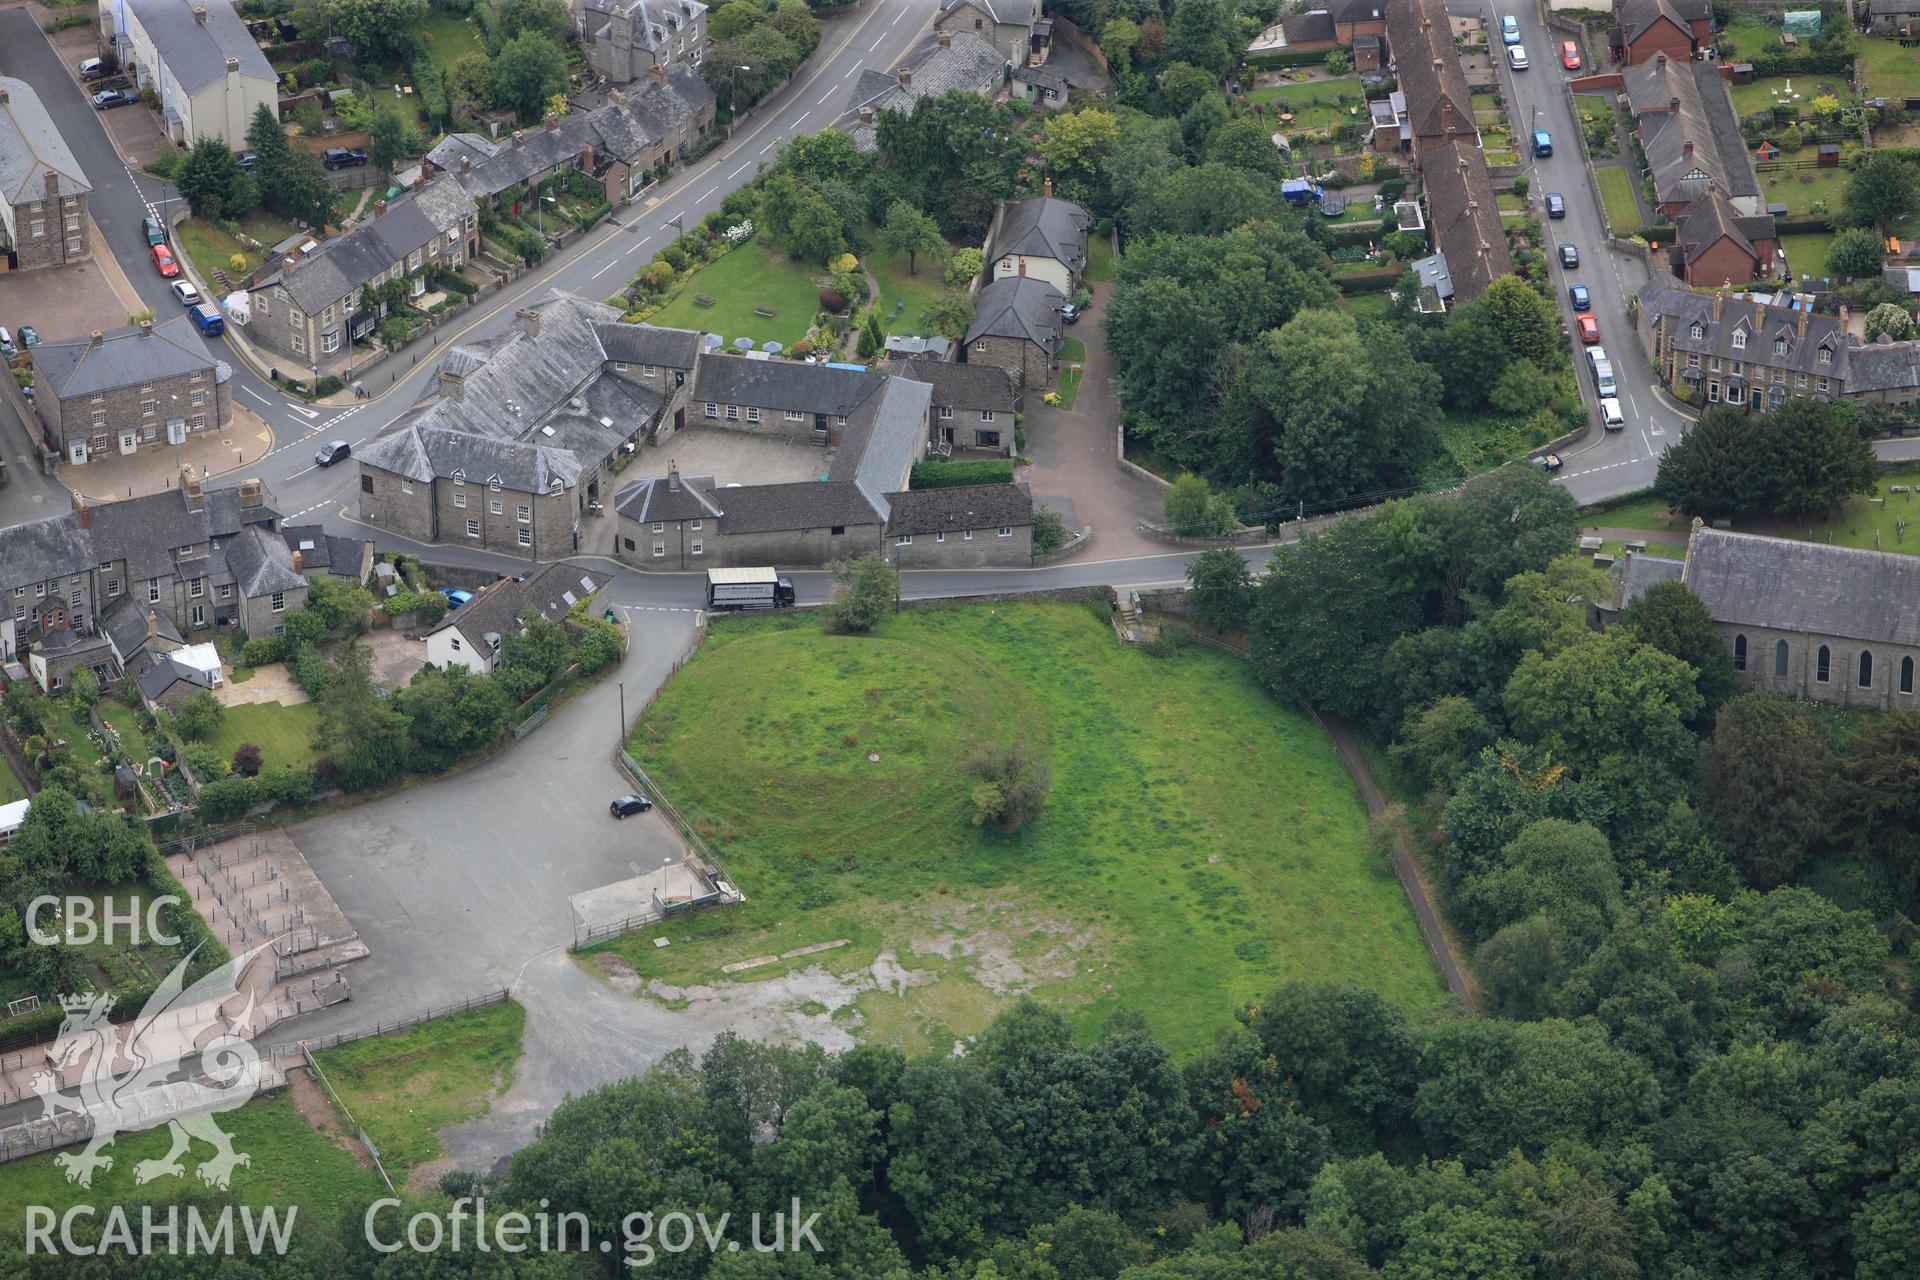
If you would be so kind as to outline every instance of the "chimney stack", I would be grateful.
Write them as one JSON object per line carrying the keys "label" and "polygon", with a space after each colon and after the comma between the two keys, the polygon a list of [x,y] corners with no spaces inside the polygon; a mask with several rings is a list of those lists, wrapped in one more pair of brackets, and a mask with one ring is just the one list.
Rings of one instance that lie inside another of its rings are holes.
{"label": "chimney stack", "polygon": [[302,551],[296,547],[291,551],[292,561],[292,568],[296,574],[302,573],[304,568]]}
{"label": "chimney stack", "polygon": [[677,460],[670,459],[668,475],[668,486],[670,491],[678,492],[680,488],[680,475],[677,468]]}
{"label": "chimney stack", "polygon": [[142,337],[150,337],[153,330],[154,322],[150,319],[141,321],[139,326]]}
{"label": "chimney stack", "polygon": [[1841,329],[1845,330],[1850,317],[1850,307],[1848,303],[1842,302],[1839,306],[1838,316]]}
{"label": "chimney stack", "polygon": [[458,402],[463,398],[464,384],[464,377],[443,367],[437,374],[437,383],[439,391],[450,400]]}
{"label": "chimney stack", "polygon": [[952,48],[952,36],[950,31],[946,30],[939,31],[939,45],[943,48]]}
{"label": "chimney stack", "polygon": [[528,336],[534,338],[539,337],[540,319],[539,310],[529,307],[516,308],[515,315],[517,328]]}
{"label": "chimney stack", "polygon": [[898,69],[897,75],[899,83],[902,87],[910,87],[912,83],[912,73],[911,68],[906,67],[902,67]]}
{"label": "chimney stack", "polygon": [[90,526],[90,511],[82,495],[76,490],[70,490],[70,501],[72,509],[76,516],[79,527],[84,530]]}
{"label": "chimney stack", "polygon": [[89,336],[89,344],[96,346],[100,344],[103,339],[103,333],[99,330],[92,330]]}
{"label": "chimney stack", "polygon": [[514,130],[511,135],[511,146],[518,149],[522,144],[522,132],[519,130]]}
{"label": "chimney stack", "polygon": [[156,611],[149,609],[147,614],[148,634],[149,640],[158,639],[159,631]]}
{"label": "chimney stack", "polygon": [[460,160],[460,172],[464,175],[470,173],[471,169],[471,156],[463,154]]}
{"label": "chimney stack", "polygon": [[1043,179],[1043,196],[1050,199],[1053,195],[1053,184],[1050,175]]}
{"label": "chimney stack", "polygon": [[373,210],[373,215],[376,219],[384,216],[388,208],[388,202],[383,198],[375,200]]}
{"label": "chimney stack", "polygon": [[196,5],[192,11],[196,24],[204,26],[207,18],[207,11],[205,7]]}
{"label": "chimney stack", "polygon": [[1663,51],[1656,56],[1656,66],[1660,69],[1665,70],[1668,61],[1667,56]]}
{"label": "chimney stack", "polygon": [[559,128],[559,118],[557,112],[549,111],[545,114],[544,121],[544,126],[547,132],[557,132]]}
{"label": "chimney stack", "polygon": [[1691,139],[1683,141],[1683,155],[1688,157],[1692,156],[1694,149],[1694,145]]}
{"label": "chimney stack", "polygon": [[1441,129],[1444,135],[1451,135],[1454,131],[1454,114],[1453,105],[1450,99],[1443,99],[1440,105],[1441,119]]}
{"label": "chimney stack", "polygon": [[422,171],[415,179],[412,189],[416,191],[423,189],[426,184],[427,179],[423,167]]}
{"label": "chimney stack", "polygon": [[4,88],[0,86],[0,104],[4,104],[10,101],[10,96],[8,91]]}
{"label": "chimney stack", "polygon": [[228,57],[226,60],[226,71],[229,76],[238,74],[239,70],[239,60],[235,57]]}
{"label": "chimney stack", "polygon": [[874,107],[870,106],[863,106],[858,109],[858,118],[861,123],[866,124],[874,124],[876,117],[876,112]]}
{"label": "chimney stack", "polygon": [[1678,96],[1670,97],[1668,109],[1670,113],[1678,113],[1680,109],[1680,100]]}
{"label": "chimney stack", "polygon": [[255,509],[264,506],[265,492],[263,482],[257,478],[248,478],[243,480],[238,489],[238,506],[243,509]]}
{"label": "chimney stack", "polygon": [[651,69],[651,77],[660,85],[664,87],[668,84],[668,69],[663,63],[656,63]]}
{"label": "chimney stack", "polygon": [[182,491],[185,497],[187,509],[191,511],[198,511],[202,509],[204,501],[202,482],[190,463],[182,468],[181,479]]}
{"label": "chimney stack", "polygon": [[1809,318],[1809,312],[1803,309],[1798,312],[1797,323],[1797,334],[1804,338]]}
{"label": "chimney stack", "polygon": [[1713,297],[1712,318],[1716,324],[1720,319],[1725,298],[1724,286],[1721,291],[1716,292]]}

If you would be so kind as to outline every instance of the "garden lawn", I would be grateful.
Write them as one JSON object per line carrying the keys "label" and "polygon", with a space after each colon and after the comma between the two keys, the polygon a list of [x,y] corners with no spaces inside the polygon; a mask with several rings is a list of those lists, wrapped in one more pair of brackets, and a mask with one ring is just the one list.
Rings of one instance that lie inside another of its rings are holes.
{"label": "garden lawn", "polygon": [[474,25],[460,16],[433,9],[417,26],[418,37],[435,69],[445,72],[461,57],[470,53],[485,54],[485,47]]}
{"label": "garden lawn", "polygon": [[497,1004],[423,1023],[403,1035],[367,1038],[315,1055],[327,1080],[356,1123],[365,1130],[396,1184],[410,1171],[442,1154],[437,1131],[485,1115],[493,1099],[510,1088],[521,1052],[526,1011],[510,999]]}
{"label": "garden lawn", "polygon": [[1077,398],[1077,393],[1082,380],[1082,372],[1074,367],[1083,364],[1085,357],[1084,343],[1076,338],[1068,338],[1063,340],[1059,356],[1061,368],[1059,381],[1055,389],[1060,398],[1060,408],[1072,409]]}
{"label": "garden lawn", "polygon": [[1639,208],[1634,189],[1635,179],[1628,169],[1615,165],[1595,166],[1594,171],[1605,207],[1609,223],[1615,234],[1624,237],[1641,226],[1644,220]]}
{"label": "garden lawn", "polygon": [[1794,275],[1824,276],[1826,272],[1826,258],[1835,236],[1834,232],[1796,232],[1781,235],[1781,245],[1787,256],[1788,268]]}
{"label": "garden lawn", "polygon": [[867,265],[879,283],[879,304],[883,330],[890,335],[924,336],[927,331],[920,318],[925,309],[951,290],[944,283],[941,262],[926,253],[919,254],[917,275],[909,273],[907,254],[880,249],[867,255]]}
{"label": "garden lawn", "polygon": [[1730,23],[1719,33],[1718,39],[1725,61],[1739,61],[1750,60],[1761,52],[1780,47],[1781,27],[1779,23],[1769,24],[1762,21],[1756,15],[1735,9]]}
{"label": "garden lawn", "polygon": [[1116,281],[1116,266],[1110,238],[1096,232],[1089,237],[1087,264],[1082,279],[1091,283]]}
{"label": "garden lawn", "polygon": [[139,715],[133,708],[112,698],[102,698],[96,706],[96,714],[119,734],[122,748],[130,758],[143,764],[154,755],[152,745],[142,727]]}
{"label": "garden lawn", "polygon": [[[1794,105],[1803,116],[1812,117],[1810,105],[1814,98],[1830,92],[1843,106],[1858,105],[1859,98],[1843,78],[1830,75],[1794,75],[1759,78],[1745,85],[1728,84],[1730,94],[1738,118],[1770,110],[1773,105],[1784,100]],[[1788,93],[1800,94],[1796,101]]]}
{"label": "garden lawn", "polygon": [[29,798],[24,784],[4,758],[0,758],[0,804],[12,803]]}
{"label": "garden lawn", "polygon": [[228,706],[210,743],[225,759],[230,760],[235,750],[245,742],[260,748],[264,768],[284,767],[309,768],[314,763],[313,735],[319,719],[318,708],[311,702],[288,706],[275,702]]}
{"label": "garden lawn", "polygon": [[1393,301],[1388,292],[1383,291],[1369,294],[1343,295],[1342,301],[1345,308],[1357,318],[1372,318],[1384,316],[1391,306]]}
{"label": "garden lawn", "polygon": [[1920,97],[1920,49],[1902,47],[1896,40],[1861,36],[1857,41],[1857,48],[1865,90],[1868,97],[1884,97],[1897,98]]}
{"label": "garden lawn", "polygon": [[[1847,171],[1838,167],[1825,169],[1815,168],[1762,170],[1758,175],[1766,202],[1787,204],[1791,216],[1800,217],[1809,215],[1815,202],[1823,202],[1829,211],[1838,210],[1848,175]],[[1790,155],[1791,160],[1812,160],[1816,153],[1810,145]]]}
{"label": "garden lawn", "polygon": [[[641,722],[629,747],[715,849],[747,903],[609,944],[643,978],[730,983],[720,965],[830,940],[850,945],[800,960],[856,976],[896,961],[914,974],[899,994],[872,991],[855,1006],[867,1037],[945,1051],[1023,991],[1057,1008],[1088,1038],[1121,1006],[1138,1011],[1177,1054],[1206,1047],[1237,1006],[1290,979],[1362,983],[1411,1011],[1445,999],[1407,903],[1384,861],[1367,846],[1365,812],[1329,741],[1307,717],[1268,698],[1242,661],[1196,646],[1164,659],[1119,646],[1105,617],[1088,604],[1037,602],[906,610],[868,636],[828,635],[814,616],[720,620]],[[1018,742],[1051,764],[1052,783],[1041,819],[1012,837],[972,825],[964,760],[972,749]],[[783,972],[778,964],[757,968],[746,981]]]}
{"label": "garden lawn", "polygon": [[[246,271],[250,272],[264,262],[267,251],[248,246],[221,228],[203,220],[189,218],[178,225],[173,232],[174,248],[190,259],[202,280],[210,287],[218,288],[213,273],[216,269],[226,272],[229,279],[237,278],[229,265],[232,254],[241,254],[246,260]],[[299,228],[263,213],[258,212],[239,221],[239,225],[243,232],[267,248],[294,234]]]}
{"label": "garden lawn", "polygon": [[[1282,129],[1289,132],[1330,127],[1354,119],[1363,119],[1367,116],[1364,95],[1358,78],[1346,78],[1285,84],[1255,89],[1249,96],[1253,103],[1270,107],[1277,111],[1293,111],[1295,119]],[[1358,108],[1358,116],[1350,113],[1350,108]]]}
{"label": "garden lawn", "polygon": [[[294,1225],[297,1233],[329,1230],[337,1214],[354,1198],[385,1193],[377,1174],[359,1165],[354,1156],[300,1114],[287,1091],[279,1091],[217,1116],[220,1127],[232,1137],[234,1150],[252,1157],[250,1163],[233,1170],[231,1188],[244,1202],[255,1205],[300,1205]],[[0,1165],[0,1216],[15,1224],[22,1222],[28,1205],[46,1205],[59,1212],[81,1203],[103,1206],[110,1201],[134,1202],[166,1198],[184,1189],[205,1190],[195,1171],[214,1152],[197,1139],[183,1162],[183,1177],[163,1177],[137,1186],[134,1171],[138,1161],[163,1157],[171,1142],[165,1127],[136,1133],[121,1133],[111,1148],[112,1169],[96,1172],[91,1190],[67,1181],[52,1152]]]}
{"label": "garden lawn", "polygon": [[[1780,519],[1735,520],[1732,527],[1737,531],[1828,542],[1843,546],[1920,554],[1920,495],[1913,491],[1920,482],[1920,466],[1906,464],[1880,475],[1875,496],[1884,500],[1877,503],[1865,495],[1851,500],[1831,518],[1804,517],[1796,521]],[[1598,506],[1582,513],[1583,524],[1588,528],[1608,527],[1686,532],[1691,522],[1682,515],[1669,513],[1663,503],[1651,497],[1634,499],[1611,510]],[[1890,491],[1894,485],[1905,485],[1909,492],[1900,495]]]}
{"label": "garden lawn", "polygon": [[[805,264],[793,262],[770,241],[757,237],[695,273],[672,302],[647,319],[650,323],[665,327],[689,328],[719,334],[729,342],[743,336],[752,338],[756,346],[772,340],[789,346],[803,338],[819,307],[814,271]],[[756,305],[774,308],[776,316],[770,319],[754,314]],[[714,306],[702,306],[695,303],[697,294],[715,298]]]}

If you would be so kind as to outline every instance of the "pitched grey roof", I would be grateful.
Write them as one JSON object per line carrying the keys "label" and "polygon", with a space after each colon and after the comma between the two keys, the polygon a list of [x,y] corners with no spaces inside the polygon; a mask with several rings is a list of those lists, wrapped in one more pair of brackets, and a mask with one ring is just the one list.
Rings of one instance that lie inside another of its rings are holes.
{"label": "pitched grey roof", "polygon": [[932,388],[927,384],[900,378],[886,378],[881,394],[850,421],[829,473],[832,482],[851,481],[883,520],[890,511],[886,494],[905,486],[913,462],[923,454],[928,440],[928,420]]}
{"label": "pitched grey roof", "polygon": [[1690,33],[1689,22],[1710,19],[1710,6],[1707,0],[1619,0],[1618,9],[1619,21],[1623,38],[1630,43],[1643,34],[1661,18],[1665,17],[1684,33]]}
{"label": "pitched grey roof", "polygon": [[[539,314],[537,336],[517,329],[485,343],[462,345],[479,351],[477,359],[469,359],[459,399],[447,398],[438,386],[429,389],[427,405],[410,420],[413,424],[505,439],[531,439],[540,426],[600,372],[607,357],[601,344],[601,328],[619,318],[619,310],[562,292],[534,305]],[[635,422],[619,425],[622,437],[646,424]]]}
{"label": "pitched grey roof", "polygon": [[[274,71],[229,0],[125,0],[175,80],[192,96],[228,75],[227,59],[236,59],[240,75],[278,81]],[[204,8],[204,22],[196,11]]]}
{"label": "pitched grey roof", "polygon": [[[184,642],[168,611],[161,607],[136,604],[133,595],[123,595],[100,616],[101,629],[111,642],[115,652],[123,665],[131,661],[135,655],[143,651],[152,634],[156,632],[161,639],[177,647]],[[152,614],[153,632],[149,628],[149,614]]]}
{"label": "pitched grey roof", "polygon": [[253,598],[294,590],[307,585],[307,580],[293,568],[291,551],[278,535],[253,525],[238,534],[226,544],[224,550],[242,597]]}
{"label": "pitched grey roof", "polygon": [[603,14],[630,12],[634,21],[634,38],[649,51],[654,51],[683,25],[689,25],[710,7],[699,0],[585,0],[582,11]]}
{"label": "pitched grey roof", "polygon": [[1070,87],[1069,82],[1064,75],[1043,66],[1016,68],[1012,74],[1013,80],[1055,90],[1057,92],[1066,92]]}
{"label": "pitched grey roof", "polygon": [[1034,342],[1050,353],[1056,352],[1060,345],[1058,309],[1066,304],[1066,298],[1052,286],[1034,277],[1005,277],[982,288],[976,299],[975,319],[966,334],[963,345],[970,345],[982,337],[1005,337]]}
{"label": "pitched grey roof", "polygon": [[1675,60],[1662,55],[1625,69],[1625,86],[1631,110],[1637,118],[1648,165],[1661,203],[1696,199],[1711,183],[1731,197],[1757,196],[1760,190],[1728,91],[1714,63]]}
{"label": "pitched grey roof", "polygon": [[215,540],[227,538],[248,524],[265,524],[270,527],[280,516],[263,492],[261,504],[249,507],[240,505],[241,494],[237,488],[211,490],[205,494],[204,503],[208,532]]}
{"label": "pitched grey roof", "polygon": [[1769,214],[1743,216],[1717,187],[1710,187],[1675,218],[1676,244],[1683,260],[1689,263],[1695,261],[1722,239],[1728,239],[1750,256],[1759,257],[1754,241],[1778,239],[1775,218]]}
{"label": "pitched grey roof", "polygon": [[1328,10],[1315,10],[1302,14],[1283,15],[1279,22],[1288,44],[1294,46],[1333,42],[1337,35],[1333,16]]}
{"label": "pitched grey roof", "polygon": [[1854,347],[1849,354],[1846,390],[1849,394],[1881,393],[1895,391],[1920,389],[1920,342],[1907,341]]}
{"label": "pitched grey roof", "polygon": [[130,579],[173,578],[172,549],[211,541],[211,532],[206,512],[190,510],[183,492],[172,490],[163,493],[101,504],[89,509],[89,530],[97,563],[126,560]]}
{"label": "pitched grey roof", "polygon": [[1409,124],[1416,137],[1427,138],[1454,135],[1478,138],[1468,85],[1454,47],[1450,23],[1443,0],[1397,0],[1387,8],[1387,32],[1395,72],[1407,102]]}
{"label": "pitched grey roof", "polygon": [[1920,557],[1702,528],[1694,530],[1682,580],[1699,597],[1716,623],[1760,627],[1874,643],[1920,647]]}
{"label": "pitched grey roof", "polygon": [[1429,147],[1421,162],[1426,183],[1429,221],[1436,246],[1444,258],[1455,296],[1463,301],[1477,298],[1493,280],[1514,270],[1484,154],[1467,138],[1453,138]]}
{"label": "pitched grey roof", "polygon": [[477,652],[491,653],[485,636],[516,634],[522,630],[522,617],[530,611],[551,622],[556,622],[581,600],[590,598],[606,586],[611,577],[568,562],[549,564],[520,580],[505,577],[480,590],[467,604],[447,615],[428,635],[453,626]]}
{"label": "pitched grey roof", "polygon": [[718,518],[722,513],[714,498],[715,482],[712,476],[684,477],[644,477],[618,492],[614,508],[620,514],[642,523]]}
{"label": "pitched grey roof", "polygon": [[0,75],[0,91],[6,98],[0,105],[0,198],[12,205],[34,203],[45,199],[45,178],[48,171],[57,174],[60,193],[75,195],[92,191],[83,171],[36,93],[25,81]]}
{"label": "pitched grey roof", "polygon": [[290,551],[299,551],[301,555],[301,572],[316,570],[351,579],[357,576],[372,544],[367,540],[327,534],[321,525],[283,526],[280,533]]}
{"label": "pitched grey roof", "polygon": [[145,328],[125,326],[106,331],[97,342],[89,336],[44,341],[28,353],[41,382],[41,394],[49,392],[62,399],[98,394],[173,377],[214,371],[217,362],[184,313]]}
{"label": "pitched grey roof", "polygon": [[691,369],[696,365],[700,350],[701,336],[697,330],[664,328],[646,324],[602,324],[596,330],[608,359],[631,364],[649,364],[679,369]]}
{"label": "pitched grey roof", "polygon": [[998,25],[1031,25],[1038,16],[1040,6],[1037,0],[943,0],[940,10],[942,16],[963,5],[970,4],[986,12]]}
{"label": "pitched grey roof", "polygon": [[891,509],[886,530],[889,535],[905,536],[962,530],[1025,526],[1032,524],[1034,503],[1025,485],[1006,483],[895,493],[887,495]]}
{"label": "pitched grey roof", "polygon": [[1868,12],[1871,16],[1900,15],[1920,13],[1920,0],[1869,0]]}
{"label": "pitched grey roof", "polygon": [[[949,33],[950,47],[940,45],[937,37],[930,37],[907,54],[899,66],[910,73],[910,83],[902,85],[898,76],[867,68],[860,73],[846,108],[850,117],[862,107],[909,114],[918,100],[956,91],[988,95],[999,88],[1007,68],[1007,56],[989,41],[973,31],[963,30]],[[849,130],[867,151],[871,128],[855,125]]]}
{"label": "pitched grey roof", "polygon": [[365,218],[347,233],[323,244],[313,253],[260,282],[262,288],[278,281],[304,313],[313,315],[342,300],[377,275],[403,262],[411,253],[426,246],[435,236],[459,229],[474,211],[471,199],[451,177],[441,177],[392,201],[384,215]]}
{"label": "pitched grey roof", "polygon": [[1051,258],[1061,262],[1076,274],[1084,269],[1087,259],[1088,231],[1092,224],[1091,216],[1081,207],[1070,201],[1049,196],[1007,202],[999,234],[995,238],[988,256],[995,259],[1010,254]]}
{"label": "pitched grey roof", "polygon": [[520,492],[547,493],[576,484],[582,468],[572,453],[553,447],[415,424],[368,444],[356,455],[362,465],[394,473],[409,480],[426,483],[437,477],[458,478],[477,484],[490,484],[497,476],[502,487]]}
{"label": "pitched grey roof", "polygon": [[848,416],[880,390],[886,380],[883,374],[782,360],[758,360],[740,356],[716,354],[701,358],[695,374],[691,398],[695,401]]}
{"label": "pitched grey roof", "polygon": [[1357,24],[1384,20],[1386,5],[1385,0],[1331,0],[1330,11],[1335,21],[1344,24]]}
{"label": "pitched grey roof", "polygon": [[211,675],[174,660],[167,654],[145,649],[126,668],[145,698],[153,702],[178,683],[186,683],[201,688],[211,688]]}
{"label": "pitched grey roof", "polygon": [[950,339],[937,335],[925,337],[907,335],[890,335],[884,340],[883,349],[888,355],[906,357],[926,355],[934,356],[938,360],[945,360],[951,352],[953,345]]}
{"label": "pitched grey roof", "polygon": [[928,383],[932,388],[931,403],[935,408],[946,407],[970,411],[982,410],[1011,411],[1016,407],[1015,385],[1011,373],[1007,369],[985,364],[965,364],[929,361],[896,361],[884,367],[889,374]]}
{"label": "pitched grey roof", "polygon": [[1652,586],[1660,582],[1681,580],[1685,561],[1681,559],[1630,552],[1624,558],[1615,562],[1607,571],[1612,591],[1609,608],[1614,612],[1622,610],[1633,600],[1641,597]]}
{"label": "pitched grey roof", "polygon": [[[1857,351],[1837,318],[1762,301],[1734,299],[1672,287],[1656,279],[1640,291],[1642,312],[1670,335],[1677,353],[1701,355],[1703,368],[1714,357],[1826,377],[1845,385],[1850,379],[1850,362]],[[1823,350],[1831,355],[1826,363],[1819,359]],[[1692,334],[1697,324],[1701,336]]]}
{"label": "pitched grey roof", "polygon": [[74,575],[94,567],[97,563],[87,535],[71,511],[27,521],[0,529],[0,589]]}
{"label": "pitched grey roof", "polygon": [[780,484],[746,486],[724,490],[715,497],[723,503],[720,531],[729,535],[880,524],[885,516],[876,510],[854,483],[845,481],[803,481]]}

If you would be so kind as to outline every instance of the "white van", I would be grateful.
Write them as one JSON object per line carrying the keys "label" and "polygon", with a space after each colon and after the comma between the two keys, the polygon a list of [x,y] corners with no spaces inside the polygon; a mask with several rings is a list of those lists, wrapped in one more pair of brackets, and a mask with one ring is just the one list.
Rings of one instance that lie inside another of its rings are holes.
{"label": "white van", "polygon": [[1604,429],[1609,432],[1624,430],[1624,418],[1618,398],[1606,397],[1600,401]]}

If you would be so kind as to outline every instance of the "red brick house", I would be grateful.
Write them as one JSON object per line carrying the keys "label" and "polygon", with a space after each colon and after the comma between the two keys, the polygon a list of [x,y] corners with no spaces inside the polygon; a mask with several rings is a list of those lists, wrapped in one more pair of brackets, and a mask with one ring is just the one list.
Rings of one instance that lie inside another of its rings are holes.
{"label": "red brick house", "polygon": [[1637,66],[1662,52],[1675,60],[1688,61],[1711,42],[1712,20],[1709,0],[1617,0],[1615,8],[1617,24],[1611,35],[1612,52],[1616,60]]}
{"label": "red brick house", "polygon": [[1668,256],[1673,272],[1691,286],[1702,289],[1754,280],[1777,278],[1783,265],[1774,217],[1769,214],[1745,215],[1716,188],[1711,188],[1676,217],[1676,237]]}

